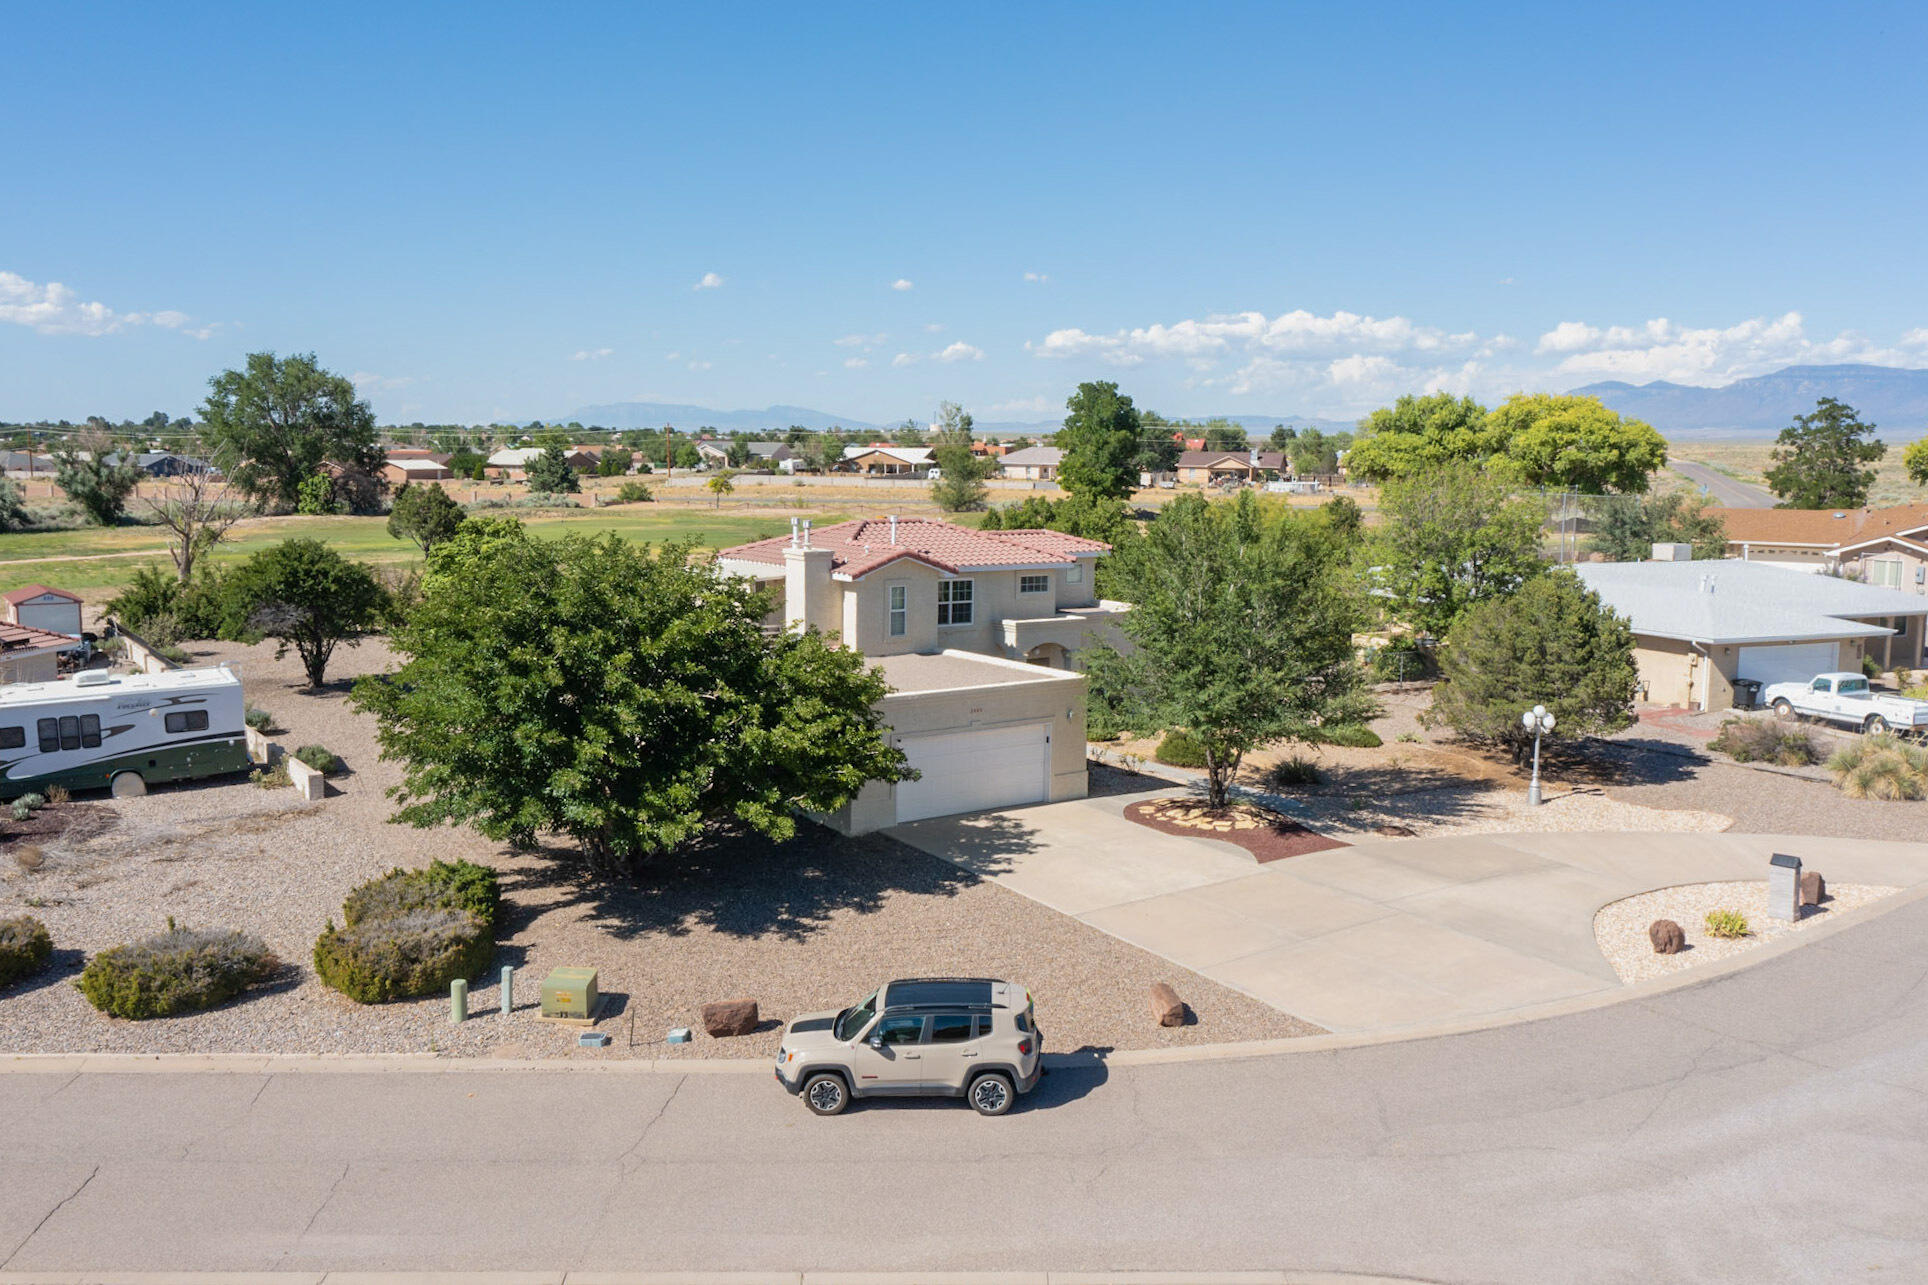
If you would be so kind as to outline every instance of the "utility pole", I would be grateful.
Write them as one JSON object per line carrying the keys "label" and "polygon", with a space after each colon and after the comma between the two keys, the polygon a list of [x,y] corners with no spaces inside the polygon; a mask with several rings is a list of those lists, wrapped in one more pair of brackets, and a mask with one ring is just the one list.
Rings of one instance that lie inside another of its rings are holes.
{"label": "utility pole", "polygon": [[666,473],[669,478],[673,478],[674,468],[674,457],[673,426],[666,424],[665,428],[666,448]]}

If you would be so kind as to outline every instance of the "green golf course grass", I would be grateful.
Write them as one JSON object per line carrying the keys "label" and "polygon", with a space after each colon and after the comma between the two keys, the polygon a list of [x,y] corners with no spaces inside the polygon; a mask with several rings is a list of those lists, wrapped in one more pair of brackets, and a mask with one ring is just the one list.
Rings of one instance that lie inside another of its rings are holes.
{"label": "green golf course grass", "polygon": [[[73,591],[92,603],[111,598],[145,564],[172,569],[165,529],[150,525],[124,525],[115,527],[19,533],[0,536],[0,593],[37,583]],[[788,532],[786,516],[736,514],[692,508],[633,505],[582,510],[482,511],[484,516],[516,516],[533,533],[550,539],[569,532],[589,534],[611,531],[637,543],[692,539],[703,548],[719,548]],[[284,539],[298,536],[325,540],[346,557],[382,565],[406,565],[421,561],[415,544],[388,536],[385,517],[281,517],[254,519],[237,525],[210,556],[215,563],[237,560]],[[843,519],[842,512],[800,513],[822,526]]]}

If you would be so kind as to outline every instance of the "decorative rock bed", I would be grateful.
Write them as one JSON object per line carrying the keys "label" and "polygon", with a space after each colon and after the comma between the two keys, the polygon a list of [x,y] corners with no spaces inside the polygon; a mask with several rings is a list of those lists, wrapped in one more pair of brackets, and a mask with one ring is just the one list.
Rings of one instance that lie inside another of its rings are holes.
{"label": "decorative rock bed", "polygon": [[1227,841],[1246,849],[1261,863],[1350,845],[1307,828],[1286,816],[1242,801],[1217,810],[1201,799],[1179,798],[1136,803],[1124,809],[1126,818],[1163,833]]}
{"label": "decorative rock bed", "polygon": [[[1899,891],[1896,887],[1848,884],[1829,884],[1822,905],[1801,907],[1801,918],[1793,923],[1768,918],[1766,880],[1685,884],[1641,894],[1608,904],[1595,915],[1594,930],[1598,947],[1624,983],[1644,981],[1743,953],[1765,943],[1827,921],[1829,917],[1868,904]],[[1715,938],[1707,929],[1706,915],[1713,910],[1737,911],[1747,919],[1749,935],[1730,939]],[[1685,943],[1676,953],[1658,953],[1648,931],[1656,920],[1673,920],[1684,933]]]}

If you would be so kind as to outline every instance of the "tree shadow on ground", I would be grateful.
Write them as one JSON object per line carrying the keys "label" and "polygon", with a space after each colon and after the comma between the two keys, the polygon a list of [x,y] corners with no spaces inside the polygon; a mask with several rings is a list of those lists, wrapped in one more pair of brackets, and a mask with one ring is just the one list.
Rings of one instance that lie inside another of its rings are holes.
{"label": "tree shadow on ground", "polygon": [[799,940],[821,929],[836,912],[876,913],[893,895],[950,896],[979,882],[979,876],[881,834],[849,838],[808,822],[799,822],[797,837],[780,843],[743,831],[718,832],[647,865],[631,878],[599,877],[586,872],[574,848],[552,843],[525,855],[533,860],[502,870],[502,938],[518,936],[534,919],[562,908],[580,907],[599,929],[621,939],[656,933],[678,936],[701,930],[748,938],[770,935]]}
{"label": "tree shadow on ground", "polygon": [[1088,797],[1106,797],[1144,793],[1172,788],[1173,782],[1165,778],[1094,759],[1088,763]]}
{"label": "tree shadow on ground", "polygon": [[1564,748],[1557,756],[1543,760],[1543,774],[1556,776],[1561,782],[1579,786],[1619,787],[1670,784],[1694,779],[1704,769],[1721,761],[1712,755],[1659,738],[1637,737],[1611,740],[1590,740],[1581,745]]}

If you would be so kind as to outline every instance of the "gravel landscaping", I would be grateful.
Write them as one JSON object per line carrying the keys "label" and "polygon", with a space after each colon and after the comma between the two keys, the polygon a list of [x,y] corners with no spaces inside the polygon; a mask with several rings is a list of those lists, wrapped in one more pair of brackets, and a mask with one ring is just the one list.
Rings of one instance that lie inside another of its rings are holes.
{"label": "gravel landscaping", "polygon": [[[1601,908],[1593,925],[1599,948],[1624,983],[1645,981],[1744,953],[1783,936],[1826,922],[1830,917],[1894,894],[1899,888],[1868,885],[1829,885],[1822,905],[1802,907],[1800,919],[1790,924],[1767,916],[1767,880],[1714,882],[1674,886],[1626,898]],[[1737,938],[1717,938],[1708,933],[1704,918],[1712,910],[1738,911],[1748,921],[1749,935]],[[1651,923],[1664,918],[1681,926],[1687,946],[1676,954],[1657,954],[1647,934]]]}
{"label": "gravel landscaping", "polygon": [[[775,1052],[777,1018],[852,1002],[891,976],[957,972],[1003,976],[1031,987],[1051,1049],[1148,1047],[1307,1035],[1318,1029],[881,835],[852,841],[811,826],[791,845],[739,838],[667,862],[631,886],[582,879],[566,849],[516,853],[462,829],[416,830],[386,823],[397,770],[376,760],[371,721],[346,706],[347,679],[390,665],[379,642],[336,652],[327,691],[306,693],[295,656],[275,662],[271,646],[193,645],[195,662],[239,661],[249,702],[275,714],[279,745],[327,744],[347,767],[319,804],[237,778],[158,789],[142,799],[86,798],[113,820],[64,839],[35,835],[43,860],[33,872],[0,852],[0,918],[32,912],[52,930],[56,954],[49,970],[0,993],[0,1052],[430,1053],[508,1057],[763,1057]],[[436,859],[482,861],[501,872],[505,911],[495,966],[515,966],[517,1013],[503,1018],[493,972],[473,985],[469,1022],[449,1025],[447,998],[358,1006],[320,984],[309,965],[315,938],[352,887],[395,866],[419,866]],[[169,915],[185,928],[242,930],[259,936],[289,965],[276,980],[212,1012],[136,1023],[98,1015],[70,985],[87,953],[160,931]],[[541,976],[564,963],[600,969],[610,1049],[577,1050],[575,1031],[533,1018]],[[766,1023],[758,1034],[711,1040],[697,1021],[701,1003],[741,995],[759,1000]],[[1173,1029],[1152,1025],[1145,994],[1160,979],[1184,994],[1197,1022]],[[660,1042],[670,1026],[696,1028],[693,1044],[671,1047]]]}

